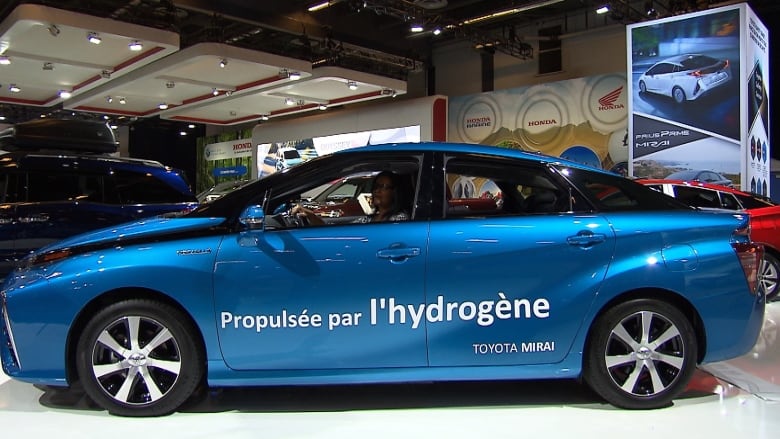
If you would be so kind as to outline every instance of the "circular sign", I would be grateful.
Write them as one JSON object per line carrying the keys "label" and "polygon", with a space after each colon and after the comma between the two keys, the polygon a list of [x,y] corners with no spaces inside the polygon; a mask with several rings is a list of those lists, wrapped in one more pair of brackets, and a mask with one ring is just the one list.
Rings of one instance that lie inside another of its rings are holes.
{"label": "circular sign", "polygon": [[627,102],[628,96],[626,80],[622,75],[613,74],[595,77],[585,85],[581,99],[581,109],[584,116],[595,130],[605,133],[612,132],[625,126],[628,117]]}
{"label": "circular sign", "polygon": [[494,133],[500,128],[502,123],[501,114],[499,109],[497,103],[487,96],[482,96],[466,104],[461,110],[457,120],[458,126],[458,132],[463,140],[475,143],[480,143]]}
{"label": "circular sign", "polygon": [[564,132],[563,127],[569,123],[569,111],[563,99],[559,96],[550,92],[539,92],[531,95],[523,104],[518,113],[516,123],[516,132],[518,137],[522,139],[525,146],[537,151],[543,149],[545,145],[549,145],[559,141]]}
{"label": "circular sign", "polygon": [[596,168],[601,168],[601,164],[598,156],[594,151],[587,147],[583,146],[573,146],[564,151],[560,156],[561,158]]}

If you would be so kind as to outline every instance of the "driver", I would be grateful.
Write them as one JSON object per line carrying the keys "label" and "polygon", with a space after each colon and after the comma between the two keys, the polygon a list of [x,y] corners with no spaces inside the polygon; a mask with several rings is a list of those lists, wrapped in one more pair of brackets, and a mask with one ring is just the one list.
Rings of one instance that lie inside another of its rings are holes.
{"label": "driver", "polygon": [[[406,205],[402,188],[402,180],[399,175],[391,171],[383,171],[376,176],[372,183],[372,194],[371,203],[374,210],[372,214],[359,217],[353,222],[358,223],[380,222],[387,221],[405,221],[409,219],[409,215],[402,207]],[[309,223],[318,225],[327,224],[315,212],[300,205],[295,205],[291,211],[293,215],[306,218]]]}

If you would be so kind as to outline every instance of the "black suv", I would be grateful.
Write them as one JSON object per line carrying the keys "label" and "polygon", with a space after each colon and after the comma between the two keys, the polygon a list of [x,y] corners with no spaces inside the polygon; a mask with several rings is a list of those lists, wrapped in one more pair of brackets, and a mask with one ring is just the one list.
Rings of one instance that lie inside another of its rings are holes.
{"label": "black suv", "polygon": [[[165,213],[190,210],[197,205],[197,200],[182,172],[155,161],[114,157],[108,153],[112,141],[116,147],[113,133],[102,124],[90,128],[90,124],[82,121],[47,121],[48,125],[39,124],[34,131],[25,124],[0,133],[0,149],[13,151],[0,154],[0,277],[4,277],[13,267],[14,262],[33,250],[55,241],[83,232],[132,220]],[[52,132],[70,134],[62,142],[46,136]],[[78,142],[78,137],[85,137],[88,141]],[[54,129],[59,124],[69,129]]]}

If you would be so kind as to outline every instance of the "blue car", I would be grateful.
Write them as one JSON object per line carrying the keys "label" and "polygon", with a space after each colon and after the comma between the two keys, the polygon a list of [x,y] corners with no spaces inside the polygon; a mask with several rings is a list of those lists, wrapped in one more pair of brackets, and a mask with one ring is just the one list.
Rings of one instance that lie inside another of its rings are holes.
{"label": "blue car", "polygon": [[[672,198],[620,176],[556,158],[495,147],[434,143],[366,146],[320,157],[254,182],[181,216],[147,219],[73,237],[34,252],[6,280],[2,288],[1,350],[3,370],[11,378],[38,385],[69,386],[79,381],[88,396],[111,413],[126,416],[155,416],[171,413],[196,394],[199,386],[307,385],[472,380],[581,379],[609,403],[622,408],[641,409],[668,406],[685,388],[698,364],[735,358],[749,351],[759,335],[765,306],[755,276],[763,249],[749,239],[749,217],[731,212],[696,211]],[[394,183],[376,183],[372,197],[391,190],[404,214],[391,221],[310,222],[294,213],[302,194],[331,181],[388,170],[394,171]],[[457,187],[468,187],[472,204],[449,199]]]}

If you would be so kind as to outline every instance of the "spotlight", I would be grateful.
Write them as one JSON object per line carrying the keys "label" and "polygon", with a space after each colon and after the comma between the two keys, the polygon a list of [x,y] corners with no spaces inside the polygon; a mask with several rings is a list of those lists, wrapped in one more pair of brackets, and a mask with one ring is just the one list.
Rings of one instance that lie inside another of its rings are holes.
{"label": "spotlight", "polygon": [[54,24],[52,24],[47,28],[51,36],[56,37],[60,34],[60,29]]}
{"label": "spotlight", "polygon": [[318,108],[318,109],[323,111],[328,109],[327,105],[323,104],[320,104]]}
{"label": "spotlight", "polygon": [[107,96],[106,98],[106,102],[110,104],[111,103],[113,102],[113,98],[111,96]]}
{"label": "spotlight", "polygon": [[217,96],[219,94],[219,90],[217,88],[213,88],[212,90],[212,94],[213,96]]}
{"label": "spotlight", "polygon": [[295,81],[293,80],[298,80],[302,77],[301,76],[300,72],[296,72],[294,71],[289,73],[289,79]]}
{"label": "spotlight", "polygon": [[58,96],[62,99],[67,99],[71,97],[72,96],[71,92],[70,92],[66,90],[60,90],[58,94]]}
{"label": "spotlight", "polygon": [[120,97],[119,100],[119,104],[124,105],[125,105],[127,101],[126,100],[124,97]]}
{"label": "spotlight", "polygon": [[101,75],[101,77],[105,79],[109,79],[111,76],[112,72],[109,70],[102,70]]}
{"label": "spotlight", "polygon": [[269,115],[265,114],[261,115],[260,119],[263,121],[265,121],[269,120]]}
{"label": "spotlight", "polygon": [[128,47],[130,51],[140,51],[144,48],[143,47],[142,43],[136,40],[129,43]]}
{"label": "spotlight", "polygon": [[89,32],[87,35],[87,39],[90,43],[95,44],[100,44],[102,41],[102,39],[97,33],[93,32]]}
{"label": "spotlight", "polygon": [[225,95],[229,97],[230,96],[232,96],[233,92],[233,90],[226,90],[225,93]]}
{"label": "spotlight", "polygon": [[411,28],[410,26],[410,31],[413,33],[419,33],[423,31],[424,29],[424,27],[420,24],[412,24]]}
{"label": "spotlight", "polygon": [[54,66],[53,63],[49,62],[44,62],[43,67],[42,65],[42,70],[47,71],[52,71],[54,70]]}
{"label": "spotlight", "polygon": [[386,88],[381,90],[380,94],[384,96],[395,96],[396,93],[395,90]]}
{"label": "spotlight", "polygon": [[602,5],[602,6],[597,9],[596,8],[596,13],[599,14],[604,14],[610,11],[610,9],[609,5]]}
{"label": "spotlight", "polygon": [[171,89],[175,87],[175,82],[173,81],[167,81],[165,84],[166,88]]}
{"label": "spotlight", "polygon": [[15,84],[9,84],[8,90],[13,93],[18,93],[22,90]]}
{"label": "spotlight", "polygon": [[160,110],[164,110],[168,108],[168,104],[166,103],[160,103],[158,106],[158,107]]}
{"label": "spotlight", "polygon": [[0,56],[0,65],[7,65],[11,64],[11,62],[10,57],[2,55],[4,56]]}
{"label": "spotlight", "polygon": [[291,98],[285,98],[285,104],[289,106],[291,106],[295,104],[295,101]]}
{"label": "spotlight", "polygon": [[348,81],[347,83],[347,87],[351,90],[357,90],[358,86],[356,82],[354,81]]}
{"label": "spotlight", "polygon": [[330,6],[331,6],[331,1],[321,1],[317,3],[311,5],[306,9],[310,12],[313,12],[324,9]]}
{"label": "spotlight", "polygon": [[437,27],[432,30],[433,35],[437,35],[437,36],[441,34],[442,33],[442,29]]}
{"label": "spotlight", "polygon": [[225,68],[227,66],[228,62],[228,60],[226,59],[221,59],[219,63],[219,67],[221,68]]}

